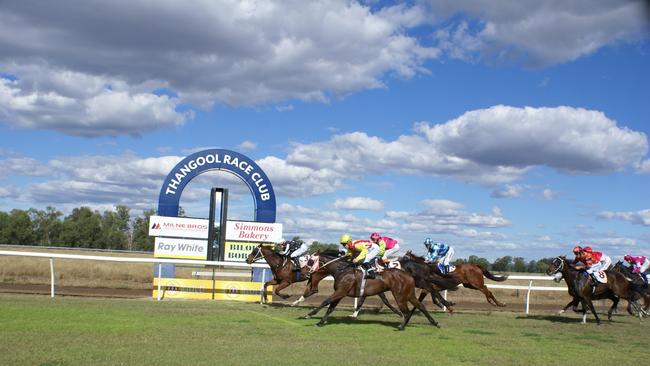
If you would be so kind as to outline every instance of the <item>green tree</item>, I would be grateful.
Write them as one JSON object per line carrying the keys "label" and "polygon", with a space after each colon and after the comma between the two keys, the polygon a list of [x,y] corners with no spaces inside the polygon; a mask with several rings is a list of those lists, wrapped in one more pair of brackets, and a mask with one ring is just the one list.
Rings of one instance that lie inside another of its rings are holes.
{"label": "green tree", "polygon": [[67,246],[87,248],[94,248],[101,247],[99,242],[101,237],[102,229],[101,223],[102,219],[101,215],[87,207],[74,208],[72,213],[64,219],[61,234],[59,239],[61,244]]}
{"label": "green tree", "polygon": [[471,255],[468,259],[468,263],[472,263],[477,264],[488,270],[492,267],[490,263],[487,259],[473,255]]}
{"label": "green tree", "polygon": [[523,257],[515,257],[513,260],[513,271],[518,272],[526,272],[527,267],[526,264],[526,263]]}
{"label": "green tree", "polygon": [[148,234],[149,230],[149,224],[150,216],[155,215],[155,210],[151,209],[143,212],[143,216],[136,217],[133,221],[132,232],[133,250],[149,251],[153,251],[154,247],[154,243],[155,239]]}
{"label": "green tree", "polygon": [[17,209],[13,209],[8,215],[4,216],[0,219],[0,236],[2,243],[20,245],[35,245],[37,240],[34,230],[34,226],[28,211]]}
{"label": "green tree", "polygon": [[45,211],[30,208],[29,213],[34,225],[34,229],[38,244],[46,246],[51,246],[57,243],[62,230],[63,224],[61,220],[63,213],[51,206],[48,206]]}
{"label": "green tree", "polygon": [[95,247],[106,249],[128,249],[130,235],[129,230],[129,222],[130,220],[128,207],[124,206],[117,206],[115,211],[105,211],[101,219],[101,230],[99,240],[95,243]]}
{"label": "green tree", "polygon": [[512,261],[512,257],[510,256],[506,256],[498,258],[497,258],[492,265],[492,269],[496,271],[508,271],[510,267]]}
{"label": "green tree", "polygon": [[321,243],[317,241],[313,241],[309,247],[309,252],[312,253],[318,251],[322,252],[328,250],[338,251],[340,247],[340,245],[332,243]]}

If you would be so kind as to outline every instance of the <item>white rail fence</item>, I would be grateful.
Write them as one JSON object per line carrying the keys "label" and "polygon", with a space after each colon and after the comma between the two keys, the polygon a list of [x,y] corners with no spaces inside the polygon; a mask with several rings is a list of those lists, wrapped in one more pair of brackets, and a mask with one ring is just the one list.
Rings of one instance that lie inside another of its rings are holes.
{"label": "white rail fence", "polygon": [[[50,265],[50,291],[52,299],[55,295],[55,272],[54,259],[90,260],[94,261],[117,262],[140,263],[150,263],[158,265],[158,301],[160,301],[161,288],[162,264],[166,263],[175,264],[181,264],[199,266],[212,266],[248,268],[270,268],[269,265],[257,263],[252,264],[231,262],[176,259],[148,258],[136,257],[119,257],[88,255],[80,255],[48,253],[13,251],[8,251],[0,250],[0,256],[14,256],[40,258],[45,258],[49,259]],[[521,290],[526,290],[525,313],[529,315],[530,303],[530,295],[532,291],[567,291],[566,287],[533,286],[533,281],[546,281],[553,280],[553,277],[543,276],[520,276],[514,275],[507,278],[510,280],[529,280],[528,285],[513,285],[487,284],[487,288]],[[239,273],[219,272],[219,276],[226,277],[242,277],[246,276]],[[212,276],[212,272],[197,272],[191,274],[198,277],[208,274]],[[261,281],[264,282],[264,274]],[[329,277],[327,279],[331,280],[333,278]]]}

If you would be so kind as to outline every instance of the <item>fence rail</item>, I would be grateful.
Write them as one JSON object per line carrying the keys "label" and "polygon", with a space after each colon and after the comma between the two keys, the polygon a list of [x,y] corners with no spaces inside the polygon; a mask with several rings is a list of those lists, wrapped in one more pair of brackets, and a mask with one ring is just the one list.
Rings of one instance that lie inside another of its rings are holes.
{"label": "fence rail", "polygon": [[[235,262],[193,260],[181,259],[148,258],[140,257],[119,257],[88,255],[79,255],[52,253],[32,252],[12,251],[0,250],[0,256],[14,256],[40,258],[45,258],[49,259],[50,265],[51,298],[55,296],[54,280],[55,276],[54,259],[88,260],[97,261],[117,262],[140,263],[150,263],[158,265],[158,299],[160,302],[161,287],[161,267],[163,263],[176,264],[183,264],[199,266],[213,266],[251,268],[262,268],[269,269],[269,265],[257,263],[251,264]],[[532,286],[534,281],[544,281],[553,280],[553,277],[543,276],[520,276],[514,275],[509,277],[508,280],[529,280],[529,285],[514,285],[486,284],[488,288],[503,289],[526,290],[525,313],[529,314],[530,298],[531,291],[567,291],[567,287]],[[235,277],[235,276],[244,277],[240,274],[225,272],[222,276]],[[192,275],[200,276],[210,272],[193,272]],[[325,279],[332,279],[331,276]]]}

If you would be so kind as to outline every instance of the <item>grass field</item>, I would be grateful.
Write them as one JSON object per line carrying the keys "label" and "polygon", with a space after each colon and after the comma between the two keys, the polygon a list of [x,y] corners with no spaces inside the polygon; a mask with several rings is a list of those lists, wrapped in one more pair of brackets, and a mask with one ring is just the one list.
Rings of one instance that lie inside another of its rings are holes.
{"label": "grass field", "polygon": [[647,353],[647,338],[650,322],[640,323],[632,317],[619,315],[610,323],[580,325],[578,315],[563,316],[543,315],[527,317],[519,313],[460,313],[453,315],[435,313],[434,317],[441,323],[442,329],[431,327],[422,316],[416,316],[404,332],[395,331],[399,318],[389,313],[364,313],[358,320],[347,319],[348,309],[336,310],[325,328],[314,327],[317,319],[300,319],[309,309],[239,303],[198,301],[165,301],[63,297],[52,299],[43,296],[0,294],[0,365],[286,365],[415,364],[460,365],[578,365],[580,360],[591,360],[600,364],[638,363]]}

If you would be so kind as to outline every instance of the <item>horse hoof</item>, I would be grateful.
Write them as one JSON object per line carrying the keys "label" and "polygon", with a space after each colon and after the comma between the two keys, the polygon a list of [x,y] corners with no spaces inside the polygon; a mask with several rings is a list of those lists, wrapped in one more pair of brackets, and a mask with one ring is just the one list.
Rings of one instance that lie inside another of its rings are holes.
{"label": "horse hoof", "polygon": [[317,327],[321,327],[325,326],[325,323],[322,323],[320,322],[315,325]]}
{"label": "horse hoof", "polygon": [[311,319],[311,316],[310,315],[306,315],[301,319]]}
{"label": "horse hoof", "polygon": [[405,327],[403,326],[398,326],[397,329],[399,331],[404,331]]}

